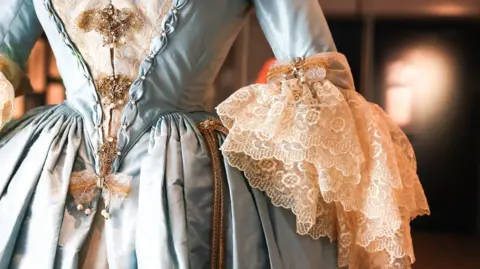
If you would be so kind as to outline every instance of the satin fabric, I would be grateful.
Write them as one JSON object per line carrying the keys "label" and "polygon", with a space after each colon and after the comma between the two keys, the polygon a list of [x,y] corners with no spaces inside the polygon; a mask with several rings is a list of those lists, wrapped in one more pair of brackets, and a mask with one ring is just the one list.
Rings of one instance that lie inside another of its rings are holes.
{"label": "satin fabric", "polygon": [[[118,138],[122,156],[116,159],[112,172],[125,173],[133,177],[131,193],[118,210],[113,211],[111,219],[105,222],[95,208],[101,208],[101,200],[93,201],[93,213],[87,216],[77,210],[68,189],[71,172],[86,169],[99,170],[96,152],[102,135],[93,130],[103,116],[86,62],[75,51],[49,0],[4,0],[0,5],[18,16],[4,15],[0,16],[0,51],[21,67],[42,27],[45,32],[54,52],[67,92],[67,100],[63,104],[33,110],[21,119],[5,127],[0,133],[0,268],[38,269],[59,268],[209,268],[213,178],[208,149],[196,125],[212,115],[203,112],[205,92],[210,87],[253,3],[245,0],[186,0],[173,1],[178,13],[171,12],[167,20],[173,28],[168,38],[156,37],[151,42],[151,50],[156,52],[155,57],[144,59],[139,70],[139,76],[146,76],[145,80],[136,79],[130,90],[131,102],[125,106],[122,122],[128,123],[128,129],[119,131]],[[241,172],[231,167],[223,159],[227,189],[226,201],[227,223],[226,268],[269,268],[282,269],[337,268],[336,246],[325,239],[317,240],[296,234],[295,216],[284,209],[274,207],[263,193],[250,187]],[[255,0],[253,4],[272,47],[281,60],[336,49],[316,0]]]}
{"label": "satin fabric", "polygon": [[[196,121],[206,118],[206,113],[195,113],[191,114],[173,113],[161,117],[151,129],[143,135],[129,155],[121,172],[134,176],[131,194],[118,211],[113,211],[111,220],[105,221],[94,211],[99,201],[94,202],[93,212],[89,217],[76,210],[76,205],[67,192],[70,172],[92,166],[82,132],[82,121],[78,114],[65,104],[41,111],[36,111],[10,127],[2,138],[0,153],[2,167],[13,167],[20,165],[12,178],[11,171],[1,169],[0,176],[3,193],[0,205],[0,248],[0,268],[208,268],[210,264],[210,242],[213,180],[208,149],[196,127]],[[325,240],[315,240],[295,233],[295,217],[286,210],[272,206],[268,199],[262,192],[250,188],[239,171],[232,168],[225,162],[227,185],[226,207],[227,211],[227,248],[226,263],[228,268],[336,268],[336,246]],[[25,156],[20,159],[8,158],[12,156]]]}

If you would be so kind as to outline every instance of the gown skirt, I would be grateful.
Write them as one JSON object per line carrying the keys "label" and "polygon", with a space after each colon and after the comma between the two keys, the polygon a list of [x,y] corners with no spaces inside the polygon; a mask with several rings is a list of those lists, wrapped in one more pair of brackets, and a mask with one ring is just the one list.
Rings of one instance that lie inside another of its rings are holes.
{"label": "gown skirt", "polygon": [[317,240],[296,233],[296,220],[291,211],[273,205],[269,197],[259,190],[250,187],[242,172],[230,166],[218,150],[225,138],[221,132],[203,132],[198,123],[213,117],[206,112],[184,113],[177,112],[164,114],[141,137],[123,160],[119,173],[130,177],[128,196],[110,210],[111,217],[106,220],[100,214],[103,202],[99,195],[90,203],[91,215],[77,209],[77,204],[68,189],[74,175],[81,175],[86,171],[94,171],[94,153],[87,136],[81,116],[66,102],[59,105],[35,109],[22,118],[4,127],[0,136],[0,268],[37,269],[61,268],[66,269],[138,268],[185,269],[189,268],[282,269],[337,269],[337,246],[326,238]]}

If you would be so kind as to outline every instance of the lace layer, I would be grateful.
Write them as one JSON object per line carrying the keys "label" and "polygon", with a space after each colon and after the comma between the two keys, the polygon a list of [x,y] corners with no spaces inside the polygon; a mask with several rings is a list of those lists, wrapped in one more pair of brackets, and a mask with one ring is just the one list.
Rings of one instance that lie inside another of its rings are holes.
{"label": "lace layer", "polygon": [[123,201],[130,193],[130,185],[132,177],[125,174],[110,174],[102,178],[96,175],[93,171],[87,170],[81,170],[83,171],[73,172],[70,180],[69,191],[77,205],[81,205],[82,210],[84,206],[88,209],[92,201],[101,194],[105,202],[105,208],[110,209],[118,209]]}
{"label": "lace layer", "polygon": [[378,106],[369,103],[353,89],[353,82],[348,64],[342,54],[330,53],[313,56],[305,60],[298,60],[293,64],[275,65],[272,71],[279,70],[287,73],[272,72],[267,85],[252,85],[239,90],[217,107],[217,113],[230,132],[221,149],[231,165],[245,172],[251,186],[265,191],[275,205],[291,209],[297,218],[297,232],[315,237],[327,236],[332,240],[338,240],[339,252],[339,265],[354,268],[409,268],[414,258],[408,222],[416,216],[429,213],[429,208],[422,188],[416,173],[416,162],[412,147],[404,134]]}
{"label": "lace layer", "polygon": [[13,86],[10,82],[1,71],[0,74],[0,130],[6,122],[11,118],[13,111],[14,94],[14,90]]}

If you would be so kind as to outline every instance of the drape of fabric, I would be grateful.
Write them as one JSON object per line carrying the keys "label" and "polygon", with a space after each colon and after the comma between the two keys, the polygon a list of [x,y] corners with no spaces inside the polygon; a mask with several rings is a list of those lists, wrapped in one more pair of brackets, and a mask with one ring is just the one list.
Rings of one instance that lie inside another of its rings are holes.
{"label": "drape of fabric", "polygon": [[323,53],[292,63],[274,65],[270,70],[269,83],[252,85],[239,90],[217,107],[221,119],[230,131],[221,149],[231,165],[245,172],[251,186],[264,191],[276,206],[290,209],[297,216],[297,232],[316,238],[326,236],[339,242],[339,265],[351,268],[407,268],[415,261],[408,222],[417,216],[429,213],[429,208],[416,172],[416,163],[413,150],[406,136],[378,106],[369,103],[355,91],[348,64],[344,56],[338,53]]}
{"label": "drape of fabric", "polygon": [[[0,172],[0,190],[2,194],[0,210],[0,268],[187,268],[205,268],[210,266],[210,244],[213,177],[211,169],[211,160],[207,146],[196,126],[198,122],[211,116],[204,113],[183,114],[175,113],[162,116],[141,138],[120,172],[134,176],[129,197],[112,214],[112,218],[106,221],[96,212],[102,200],[96,199],[92,205],[92,214],[87,216],[76,209],[76,204],[68,189],[71,174],[92,167],[92,153],[82,131],[83,122],[79,114],[66,105],[61,105],[33,111],[21,120],[7,127],[0,139],[0,161],[2,165]],[[329,268],[336,268],[336,246],[325,240],[314,240],[296,235],[294,216],[286,210],[274,207],[263,193],[248,186],[241,172],[233,168],[224,160],[221,164],[224,170],[226,181],[225,207],[226,211],[226,268],[315,268],[319,265]],[[218,135],[217,139],[221,144],[225,137]]]}
{"label": "drape of fabric", "polygon": [[[328,238],[315,239],[297,233],[298,216],[288,210],[274,206],[268,194],[251,186],[245,175],[222,158],[212,158],[212,150],[196,125],[213,116],[205,112],[205,92],[213,87],[215,79],[253,4],[256,14],[277,59],[284,61],[337,50],[317,0],[194,0],[110,1],[83,1],[78,7],[69,0],[2,0],[2,15],[0,19],[0,54],[22,69],[37,38],[43,30],[55,55],[68,100],[59,105],[32,110],[19,120],[8,124],[0,131],[0,268],[38,269],[113,268],[207,268],[212,266],[212,213],[218,211],[214,204],[214,167],[221,167],[224,188],[225,236],[224,263],[226,268],[314,269],[319,268],[338,268],[336,256],[345,257]],[[317,95],[322,96],[321,105],[331,102],[331,109],[339,105],[345,112],[354,111],[352,100],[360,103],[362,113],[381,115],[350,91],[351,77],[349,72],[331,72],[336,62],[345,69],[341,61],[333,61],[326,73],[327,81],[318,81]],[[278,86],[251,87],[247,92],[280,104],[292,104],[293,99],[319,101],[318,96],[312,96],[308,88],[287,75],[287,80],[280,92]],[[335,153],[344,153],[342,146],[334,147],[336,137],[352,135],[362,147],[367,131],[343,128],[340,121],[330,123],[323,146]],[[297,130],[321,130],[320,125],[306,125],[304,120],[322,122],[313,110],[295,122]],[[370,164],[363,148],[343,155],[347,163]],[[216,144],[225,148],[232,145],[222,134],[215,134]],[[264,107],[258,106],[252,125],[264,120]],[[335,216],[352,220],[345,210],[338,208]],[[341,171],[354,174],[360,168],[352,164]],[[324,167],[335,161],[312,156]],[[91,14],[100,17],[102,23],[88,21]],[[291,155],[284,158],[301,158],[294,147]],[[363,121],[347,116],[344,123]],[[296,177],[288,177],[285,183],[293,185]],[[1,70],[17,92],[15,82]],[[306,141],[317,148],[318,140]],[[231,119],[245,116],[241,111]],[[333,185],[332,195],[340,192]],[[311,196],[321,197],[320,190]],[[73,20],[82,24],[72,27]],[[345,231],[356,231],[347,225]],[[281,113],[270,118],[274,122]],[[313,76],[322,76],[320,69]],[[280,138],[288,138],[286,131]],[[214,159],[221,159],[213,166]],[[321,184],[333,184],[327,180]],[[335,137],[334,130],[341,132]]]}

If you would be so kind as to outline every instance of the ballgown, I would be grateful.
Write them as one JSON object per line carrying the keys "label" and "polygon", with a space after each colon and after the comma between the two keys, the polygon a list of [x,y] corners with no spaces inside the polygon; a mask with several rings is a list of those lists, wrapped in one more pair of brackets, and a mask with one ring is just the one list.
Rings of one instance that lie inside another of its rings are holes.
{"label": "ballgown", "polygon": [[[322,268],[408,268],[415,262],[408,221],[430,211],[416,172],[415,156],[407,138],[379,107],[369,103],[355,91],[347,59],[337,52],[318,0],[2,0],[0,4],[0,125],[10,116],[14,96],[29,90],[28,79],[22,70],[35,41],[44,31],[54,53],[68,96],[62,104],[34,109],[20,119],[6,124],[0,132],[0,268],[42,269],[53,268],[175,268],[297,269]],[[205,91],[211,86],[231,46],[253,7],[278,62],[269,70],[267,83],[251,85],[237,91],[217,107],[217,115],[204,112]]]}

